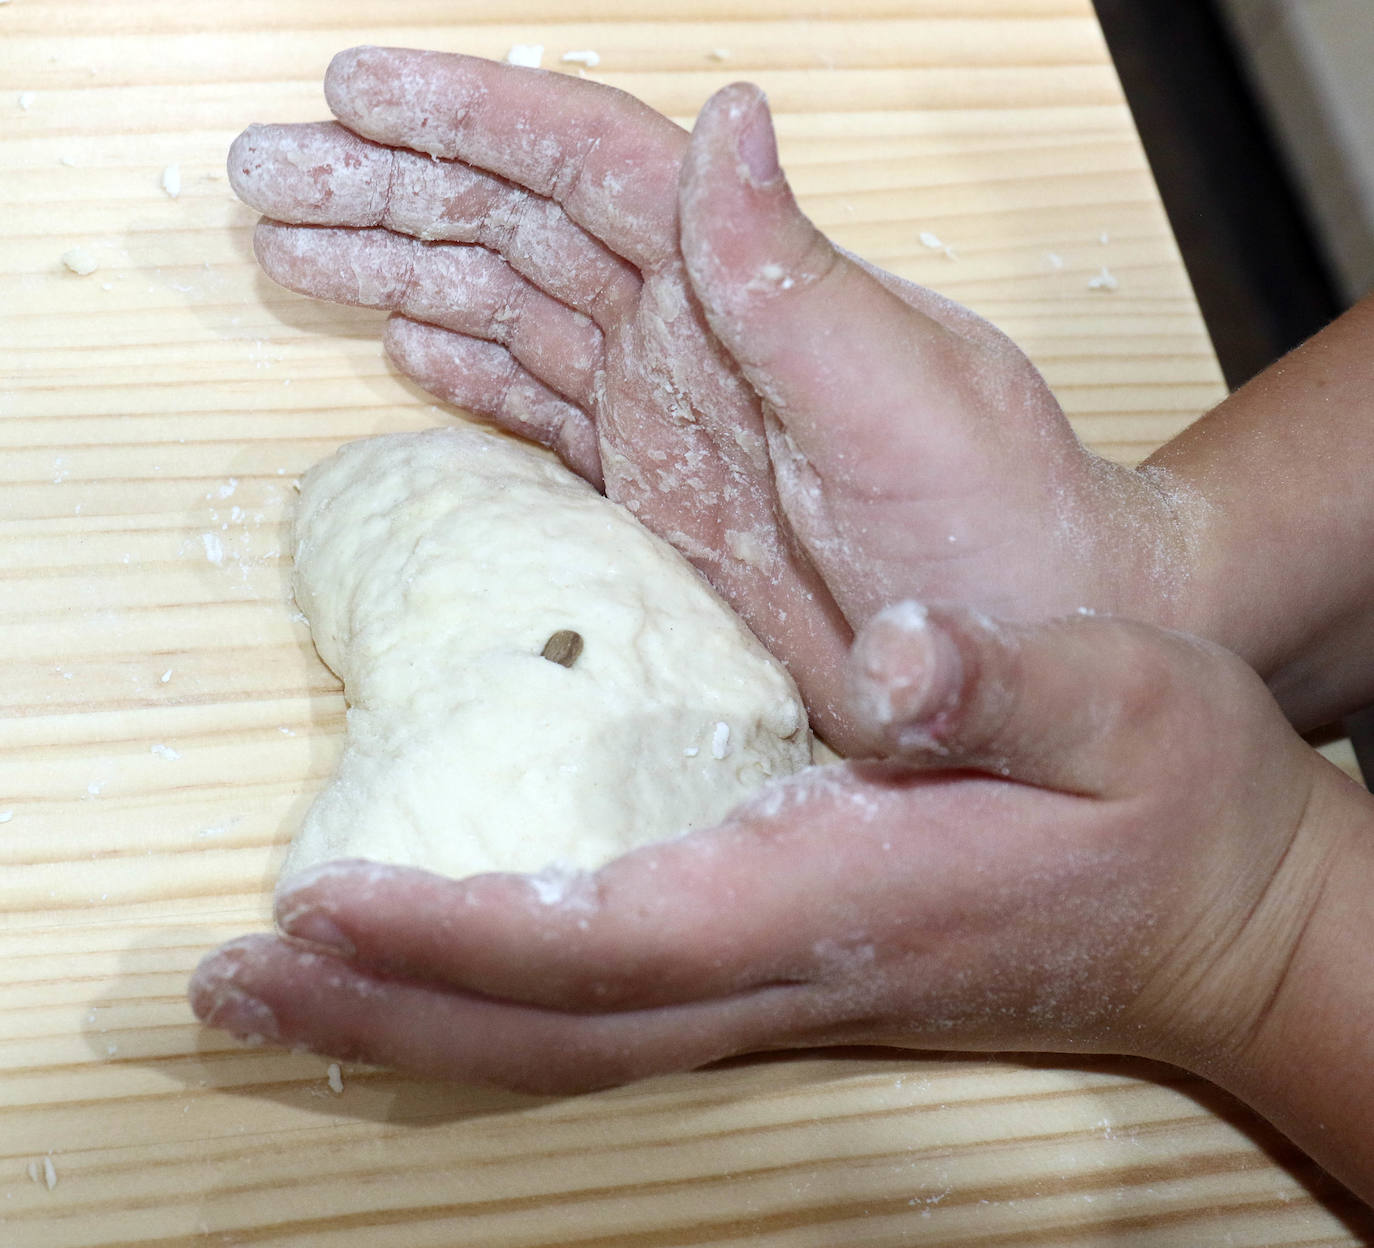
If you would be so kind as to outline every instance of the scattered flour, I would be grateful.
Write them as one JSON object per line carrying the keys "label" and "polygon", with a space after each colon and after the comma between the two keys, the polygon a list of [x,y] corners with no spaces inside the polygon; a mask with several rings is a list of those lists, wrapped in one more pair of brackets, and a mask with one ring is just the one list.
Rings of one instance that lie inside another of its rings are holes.
{"label": "scattered flour", "polygon": [[1119,280],[1103,265],[1098,273],[1089,279],[1087,284],[1089,289],[1113,292],[1119,288]]}
{"label": "scattered flour", "polygon": [[96,271],[100,263],[87,251],[79,247],[67,250],[61,257],[61,261],[66,268],[77,275],[86,276]]}

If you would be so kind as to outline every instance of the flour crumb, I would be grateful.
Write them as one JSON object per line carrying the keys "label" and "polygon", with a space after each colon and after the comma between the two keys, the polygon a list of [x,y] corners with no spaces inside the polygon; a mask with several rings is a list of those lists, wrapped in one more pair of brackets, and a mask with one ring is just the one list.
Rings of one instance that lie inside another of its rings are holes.
{"label": "flour crumb", "polygon": [[718,760],[726,758],[731,751],[730,742],[730,726],[726,723],[722,721],[716,723],[712,736],[711,747],[712,756]]}
{"label": "flour crumb", "polygon": [[169,746],[164,743],[158,743],[150,746],[150,753],[155,755],[168,761],[174,761],[178,760],[182,757],[180,752]]}
{"label": "flour crumb", "polygon": [[14,816],[14,812],[11,808],[6,810],[0,811],[0,824],[4,824],[10,822]]}
{"label": "flour crumb", "polygon": [[768,571],[773,563],[767,546],[757,533],[731,529],[724,532],[725,545],[732,556],[741,562],[760,571]]}
{"label": "flour crumb", "polygon": [[164,192],[172,199],[178,198],[181,192],[182,181],[180,168],[179,164],[174,163],[163,168],[161,176],[161,186]]}
{"label": "flour crumb", "polygon": [[99,263],[89,252],[82,248],[78,247],[67,250],[61,257],[62,264],[73,273],[83,276],[89,275],[98,269]]}
{"label": "flour crumb", "polygon": [[722,62],[728,60],[732,57],[732,53],[730,49],[722,47],[718,47],[711,50],[708,54],[709,58],[713,60]]}
{"label": "flour crumb", "polygon": [[700,748],[694,745],[685,748],[683,752],[685,757],[693,758],[698,756],[700,752]]}
{"label": "flour crumb", "polygon": [[922,245],[929,249],[942,251],[949,260],[956,260],[958,256],[953,246],[945,243],[939,236],[930,231],[921,231],[918,237]]}
{"label": "flour crumb", "polygon": [[53,1190],[57,1184],[58,1178],[55,1166],[51,1156],[45,1156],[42,1161],[43,1175],[43,1180],[45,1185],[49,1191]]}
{"label": "flour crumb", "polygon": [[[59,158],[59,162],[62,166],[72,168],[77,167],[77,162],[75,158],[68,154],[63,153]],[[0,0],[1,3],[5,0]]]}
{"label": "flour crumb", "polygon": [[540,68],[544,52],[544,44],[516,44],[511,47],[505,58],[506,63],[512,65],[531,68]]}
{"label": "flour crumb", "polygon": [[1058,271],[1064,268],[1064,260],[1062,256],[1054,251],[1045,251],[1045,257],[1046,261],[1052,270]]}
{"label": "flour crumb", "polygon": [[1110,237],[1107,231],[1104,230],[1100,233],[1098,238],[1099,244],[1104,246],[1108,245],[1110,241]]}
{"label": "flour crumb", "polygon": [[36,98],[35,92],[28,90],[20,93],[17,102],[20,110],[26,112],[31,108]]}
{"label": "flour crumb", "polygon": [[1087,284],[1089,289],[1110,292],[1116,291],[1119,287],[1119,280],[1108,270],[1107,266],[1102,266],[1099,273],[1090,278]]}
{"label": "flour crumb", "polygon": [[785,290],[791,289],[795,284],[795,279],[787,275],[783,267],[775,262],[768,262],[761,266],[756,277],[749,282],[747,288],[751,290],[764,289],[775,287]]}
{"label": "flour crumb", "polygon": [[204,547],[206,560],[217,566],[222,566],[224,555],[222,543],[218,535],[212,532],[206,532],[201,535],[201,540]]}
{"label": "flour crumb", "polygon": [[560,58],[562,62],[582,65],[587,68],[594,68],[600,64],[601,58],[597,51],[589,49],[584,50],[576,50],[565,52]]}
{"label": "flour crumb", "polygon": [[571,908],[588,909],[592,904],[588,898],[592,878],[589,873],[571,866],[565,862],[551,862],[539,872],[528,874],[524,877],[535,893],[540,904],[547,906],[560,906],[567,905]]}
{"label": "flour crumb", "polygon": [[330,1063],[327,1069],[327,1078],[330,1091],[337,1096],[343,1093],[343,1083],[340,1065],[336,1063]]}
{"label": "flour crumb", "polygon": [[169,682],[174,670],[169,668],[160,675],[159,679],[159,683],[165,684]]}

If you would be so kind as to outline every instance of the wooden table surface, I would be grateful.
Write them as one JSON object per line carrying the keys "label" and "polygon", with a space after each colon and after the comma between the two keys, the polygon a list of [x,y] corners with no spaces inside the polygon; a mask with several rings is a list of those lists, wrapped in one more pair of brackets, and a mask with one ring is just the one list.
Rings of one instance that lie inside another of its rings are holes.
{"label": "wooden table surface", "polygon": [[[386,367],[377,344],[380,316],[307,303],[257,276],[248,242],[254,215],[232,199],[222,171],[226,145],[247,122],[323,117],[320,75],[334,50],[363,41],[503,54],[516,42],[601,53],[594,75],[686,122],[715,88],[742,76],[762,83],[777,110],[784,159],[811,214],[841,242],[988,315],[1030,350],[1088,441],[1113,456],[1136,459],[1221,396],[1220,375],[1088,0],[859,0],[844,7],[807,0],[523,0],[497,5],[461,0],[237,0],[10,0],[0,5],[0,1097],[0,1243],[10,1248],[129,1244],[528,1245],[1299,1245],[1374,1243],[1370,1223],[1287,1144],[1200,1081],[1142,1063],[850,1053],[753,1060],[577,1099],[542,1101],[344,1068],[342,1092],[331,1091],[322,1059],[240,1047],[196,1025],[182,997],[188,971],[218,940],[265,925],[279,856],[338,750],[343,701],[287,601],[285,531],[294,478],[345,438],[454,420]],[[100,266],[79,277],[59,257],[78,246]],[[180,167],[179,196],[161,187],[170,165]]]}

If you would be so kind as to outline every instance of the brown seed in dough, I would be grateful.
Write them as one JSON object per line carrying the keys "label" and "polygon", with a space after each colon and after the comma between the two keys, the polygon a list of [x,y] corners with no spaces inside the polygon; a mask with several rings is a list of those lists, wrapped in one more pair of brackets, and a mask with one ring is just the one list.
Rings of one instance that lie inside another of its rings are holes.
{"label": "brown seed in dough", "polygon": [[552,634],[541,651],[541,656],[564,667],[570,668],[581,654],[583,647],[583,640],[580,634],[575,631],[567,629],[560,629]]}

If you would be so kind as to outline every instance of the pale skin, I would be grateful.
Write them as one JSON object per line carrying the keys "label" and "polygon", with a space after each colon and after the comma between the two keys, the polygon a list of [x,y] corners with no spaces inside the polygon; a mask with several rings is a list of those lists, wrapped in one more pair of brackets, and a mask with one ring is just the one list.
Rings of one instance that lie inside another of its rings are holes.
{"label": "pale skin", "polygon": [[338,125],[253,128],[235,143],[229,169],[239,194],[268,216],[255,243],[268,274],[305,294],[392,309],[385,344],[396,364],[432,393],[546,444],[687,554],[792,670],[820,733],[846,753],[873,757],[777,785],[716,828],[625,855],[552,907],[516,875],[453,881],[410,870],[340,863],[285,883],[277,895],[278,936],[246,937],[206,959],[191,986],[196,1013],[228,1031],[445,1077],[551,1092],[575,1091],[766,1048],[836,1044],[1135,1053],[1175,1062],[1218,1081],[1266,1115],[1368,1200],[1374,1197],[1374,990],[1347,972],[1374,942],[1374,803],[1296,734],[1374,699],[1374,566],[1366,468],[1374,454],[1374,305],[1360,306],[1132,472],[1083,450],[1033,366],[999,333],[959,308],[835,250],[798,210],[778,166],[766,107],[755,88],[732,86],[709,101],[691,136],[625,95],[576,79],[435,53],[360,48],[335,59],[325,85]]}

